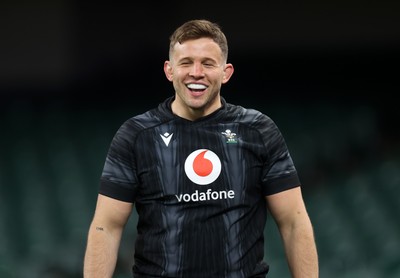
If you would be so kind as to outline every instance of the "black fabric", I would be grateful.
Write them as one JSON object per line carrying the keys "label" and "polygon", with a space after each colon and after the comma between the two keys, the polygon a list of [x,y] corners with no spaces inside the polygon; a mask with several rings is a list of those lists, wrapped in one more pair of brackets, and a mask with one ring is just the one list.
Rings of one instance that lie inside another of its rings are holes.
{"label": "black fabric", "polygon": [[256,110],[248,109],[223,102],[223,106],[212,114],[195,121],[189,121],[173,115],[170,107],[171,97],[155,109],[127,120],[116,133],[109,150],[101,179],[100,193],[124,201],[134,202],[139,216],[135,249],[134,277],[258,277],[268,273],[268,266],[264,261],[264,239],[263,234],[266,221],[266,195],[274,194],[300,185],[297,173],[282,135],[276,125],[270,118]]}

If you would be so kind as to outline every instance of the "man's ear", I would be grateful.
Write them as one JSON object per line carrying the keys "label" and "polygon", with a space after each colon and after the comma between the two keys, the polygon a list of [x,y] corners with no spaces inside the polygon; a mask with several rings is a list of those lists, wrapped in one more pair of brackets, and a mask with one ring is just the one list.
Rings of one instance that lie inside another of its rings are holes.
{"label": "man's ear", "polygon": [[172,82],[173,78],[173,71],[171,66],[171,62],[169,61],[165,61],[164,64],[164,72],[166,76],[167,79]]}
{"label": "man's ear", "polygon": [[229,63],[225,65],[224,73],[222,81],[222,85],[223,84],[227,83],[233,74],[234,72],[234,68],[232,64]]}

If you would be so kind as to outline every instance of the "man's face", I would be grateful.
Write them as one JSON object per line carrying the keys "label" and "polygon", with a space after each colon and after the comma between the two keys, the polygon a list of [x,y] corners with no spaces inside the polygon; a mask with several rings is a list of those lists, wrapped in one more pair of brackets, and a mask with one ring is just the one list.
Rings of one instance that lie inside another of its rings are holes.
{"label": "man's face", "polygon": [[226,64],[220,47],[211,38],[202,38],[186,41],[183,44],[177,43],[171,53],[170,61],[166,61],[164,65],[164,70],[168,80],[172,82],[175,90],[175,100],[172,105],[173,112],[181,117],[193,120],[211,113],[218,109],[221,105],[220,96],[220,92],[221,86],[227,82],[233,73],[233,66],[230,64]]}

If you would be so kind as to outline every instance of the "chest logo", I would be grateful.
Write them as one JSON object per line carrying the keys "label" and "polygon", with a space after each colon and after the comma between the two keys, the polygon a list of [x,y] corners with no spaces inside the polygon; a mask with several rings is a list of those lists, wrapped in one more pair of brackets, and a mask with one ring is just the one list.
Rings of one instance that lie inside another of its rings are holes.
{"label": "chest logo", "polygon": [[185,172],[188,178],[193,182],[200,185],[206,185],[211,183],[215,181],[219,177],[221,170],[221,162],[217,155],[213,152],[207,149],[200,149],[191,153],[187,158],[185,162]]}
{"label": "chest logo", "polygon": [[237,142],[237,134],[228,129],[224,132],[221,132],[221,134],[223,134],[226,138],[226,143],[231,144],[236,144]]}
{"label": "chest logo", "polygon": [[161,137],[167,147],[168,147],[168,146],[173,135],[173,133],[169,134],[168,132],[163,133],[165,134],[160,134]]}

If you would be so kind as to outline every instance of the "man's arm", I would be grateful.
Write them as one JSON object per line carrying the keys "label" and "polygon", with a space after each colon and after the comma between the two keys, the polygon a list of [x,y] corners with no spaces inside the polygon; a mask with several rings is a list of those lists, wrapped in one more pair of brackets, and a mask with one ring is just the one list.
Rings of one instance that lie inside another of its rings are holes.
{"label": "man's arm", "polygon": [[123,230],[127,222],[132,210],[133,204],[116,200],[100,194],[98,196],[95,214],[89,229],[87,244],[84,261],[84,278],[105,278],[112,277],[117,261],[119,247]]}
{"label": "man's arm", "polygon": [[275,194],[266,197],[269,210],[276,222],[282,238],[287,259],[291,273],[293,278],[314,278],[318,277],[319,273],[318,259],[317,250],[314,237],[313,228],[304,203],[300,186],[292,189]]}

